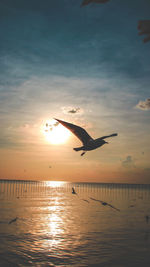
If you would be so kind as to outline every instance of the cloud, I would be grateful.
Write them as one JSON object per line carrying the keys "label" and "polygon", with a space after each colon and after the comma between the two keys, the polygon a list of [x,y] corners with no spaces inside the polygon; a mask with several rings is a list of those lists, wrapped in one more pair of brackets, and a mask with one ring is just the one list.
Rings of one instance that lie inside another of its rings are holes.
{"label": "cloud", "polygon": [[109,0],[83,0],[83,3],[82,1],[81,7],[87,5],[91,3],[95,3],[100,4],[105,3],[111,1]]}
{"label": "cloud", "polygon": [[30,123],[32,124],[13,125],[13,124],[9,126],[5,125],[1,130],[0,139],[0,148],[20,149],[24,149],[28,147],[30,147],[40,141],[38,139],[40,134],[39,133],[40,122],[37,124]]}
{"label": "cloud", "polygon": [[122,161],[122,166],[126,168],[135,168],[136,167],[133,159],[132,156],[128,155],[125,160]]}
{"label": "cloud", "polygon": [[144,110],[150,110],[150,98],[149,98],[144,101],[139,101],[139,103],[135,106],[139,109]]}
{"label": "cloud", "polygon": [[79,114],[77,115],[81,114],[79,115],[83,114],[83,109],[79,108],[69,107],[62,107],[63,113],[66,114],[73,114],[71,115],[75,114]]}
{"label": "cloud", "polygon": [[71,114],[78,113],[80,110],[80,108],[74,108],[76,109],[72,109],[67,112],[69,113],[73,113]]}
{"label": "cloud", "polygon": [[148,35],[144,38],[143,42],[145,43],[149,41],[150,41],[150,20],[140,20],[138,23],[139,36],[140,35],[144,35],[142,34]]}
{"label": "cloud", "polygon": [[[11,138],[14,133],[14,140],[15,142],[21,139],[20,142],[24,142],[24,139],[28,136],[34,139],[29,141],[30,143],[35,141],[35,137],[33,137],[29,131],[25,136],[17,131],[18,127],[27,124],[31,125],[43,120],[46,124],[48,119],[55,118],[59,118],[63,120],[69,121],[82,127],[90,130],[90,134],[95,138],[100,135],[105,135],[106,133],[115,129],[124,136],[129,133],[126,124],[131,130],[133,135],[133,130],[140,136],[141,134],[147,136],[146,131],[149,131],[149,127],[147,122],[147,118],[143,112],[137,113],[132,110],[133,104],[135,100],[135,94],[131,94],[128,88],[125,84],[129,84],[129,80],[120,78],[119,82],[112,78],[106,79],[105,75],[101,78],[82,77],[79,78],[75,76],[68,77],[57,75],[53,75],[49,76],[45,75],[44,77],[38,77],[34,76],[19,86],[13,86],[4,90],[0,91],[0,118],[1,128],[4,132],[3,136],[5,140],[8,132]],[[132,84],[130,80],[130,89],[134,89],[136,86],[136,80]],[[7,130],[10,126],[17,130],[14,132]],[[69,111],[75,110],[78,109],[76,113],[70,113]],[[3,142],[5,145],[10,139]],[[1,129],[0,137],[2,137],[2,131]],[[120,85],[123,91],[120,91]],[[139,99],[143,99],[141,95]],[[141,127],[139,128],[139,122]],[[136,143],[136,140],[132,142]]]}

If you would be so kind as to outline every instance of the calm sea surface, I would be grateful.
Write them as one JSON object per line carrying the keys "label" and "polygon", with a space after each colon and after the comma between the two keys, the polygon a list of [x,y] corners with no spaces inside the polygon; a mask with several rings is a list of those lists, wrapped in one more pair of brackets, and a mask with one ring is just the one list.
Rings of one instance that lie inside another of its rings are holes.
{"label": "calm sea surface", "polygon": [[[65,183],[54,182],[4,181],[0,180],[0,266],[89,266],[150,266],[150,185],[102,184]],[[99,200],[109,203],[110,206],[100,202],[95,200]],[[73,186],[77,194],[72,194],[72,188]]]}

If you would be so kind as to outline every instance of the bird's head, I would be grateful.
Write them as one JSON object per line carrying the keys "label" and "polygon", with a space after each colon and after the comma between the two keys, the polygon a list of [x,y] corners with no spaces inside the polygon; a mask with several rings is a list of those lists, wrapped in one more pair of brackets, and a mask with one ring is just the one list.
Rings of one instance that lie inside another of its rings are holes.
{"label": "bird's head", "polygon": [[109,143],[104,140],[104,139],[99,138],[95,140],[97,144],[99,144],[101,146],[105,144],[107,144]]}

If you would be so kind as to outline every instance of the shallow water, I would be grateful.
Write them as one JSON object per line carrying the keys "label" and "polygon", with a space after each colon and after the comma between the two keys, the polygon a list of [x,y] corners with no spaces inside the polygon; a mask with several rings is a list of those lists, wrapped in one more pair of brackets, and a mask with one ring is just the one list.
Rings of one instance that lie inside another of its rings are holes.
{"label": "shallow water", "polygon": [[[69,183],[13,181],[0,181],[0,266],[150,266],[150,185],[93,184],[84,184],[80,183],[74,184]],[[90,197],[109,203],[121,211],[118,211],[107,205],[105,206],[98,202],[90,199]],[[74,187],[77,194],[72,194],[72,187]],[[16,221],[9,224],[10,220],[17,218]]]}

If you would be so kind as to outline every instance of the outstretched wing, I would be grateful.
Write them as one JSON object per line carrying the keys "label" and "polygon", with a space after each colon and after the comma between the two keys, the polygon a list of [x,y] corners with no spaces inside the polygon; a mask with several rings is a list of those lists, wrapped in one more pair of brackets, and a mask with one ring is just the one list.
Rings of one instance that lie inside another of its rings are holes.
{"label": "outstretched wing", "polygon": [[99,202],[102,204],[103,201],[95,199],[95,198],[90,197],[91,200]]}
{"label": "outstretched wing", "polygon": [[118,211],[119,211],[121,210],[108,203],[107,204],[107,205],[114,209]]}
{"label": "outstretched wing", "polygon": [[118,211],[119,211],[121,210],[108,203],[101,200],[98,200],[94,198],[90,197],[90,199],[95,201],[99,202],[104,205],[104,204]]}
{"label": "outstretched wing", "polygon": [[54,120],[56,120],[60,123],[65,127],[71,131],[76,137],[80,139],[80,141],[84,144],[82,145],[86,145],[90,140],[94,140],[92,138],[83,128],[73,124],[57,119]]}
{"label": "outstretched wing", "polygon": [[102,139],[100,140],[104,139],[115,136],[119,135],[116,133],[106,136],[102,136],[101,138],[98,139]]}

